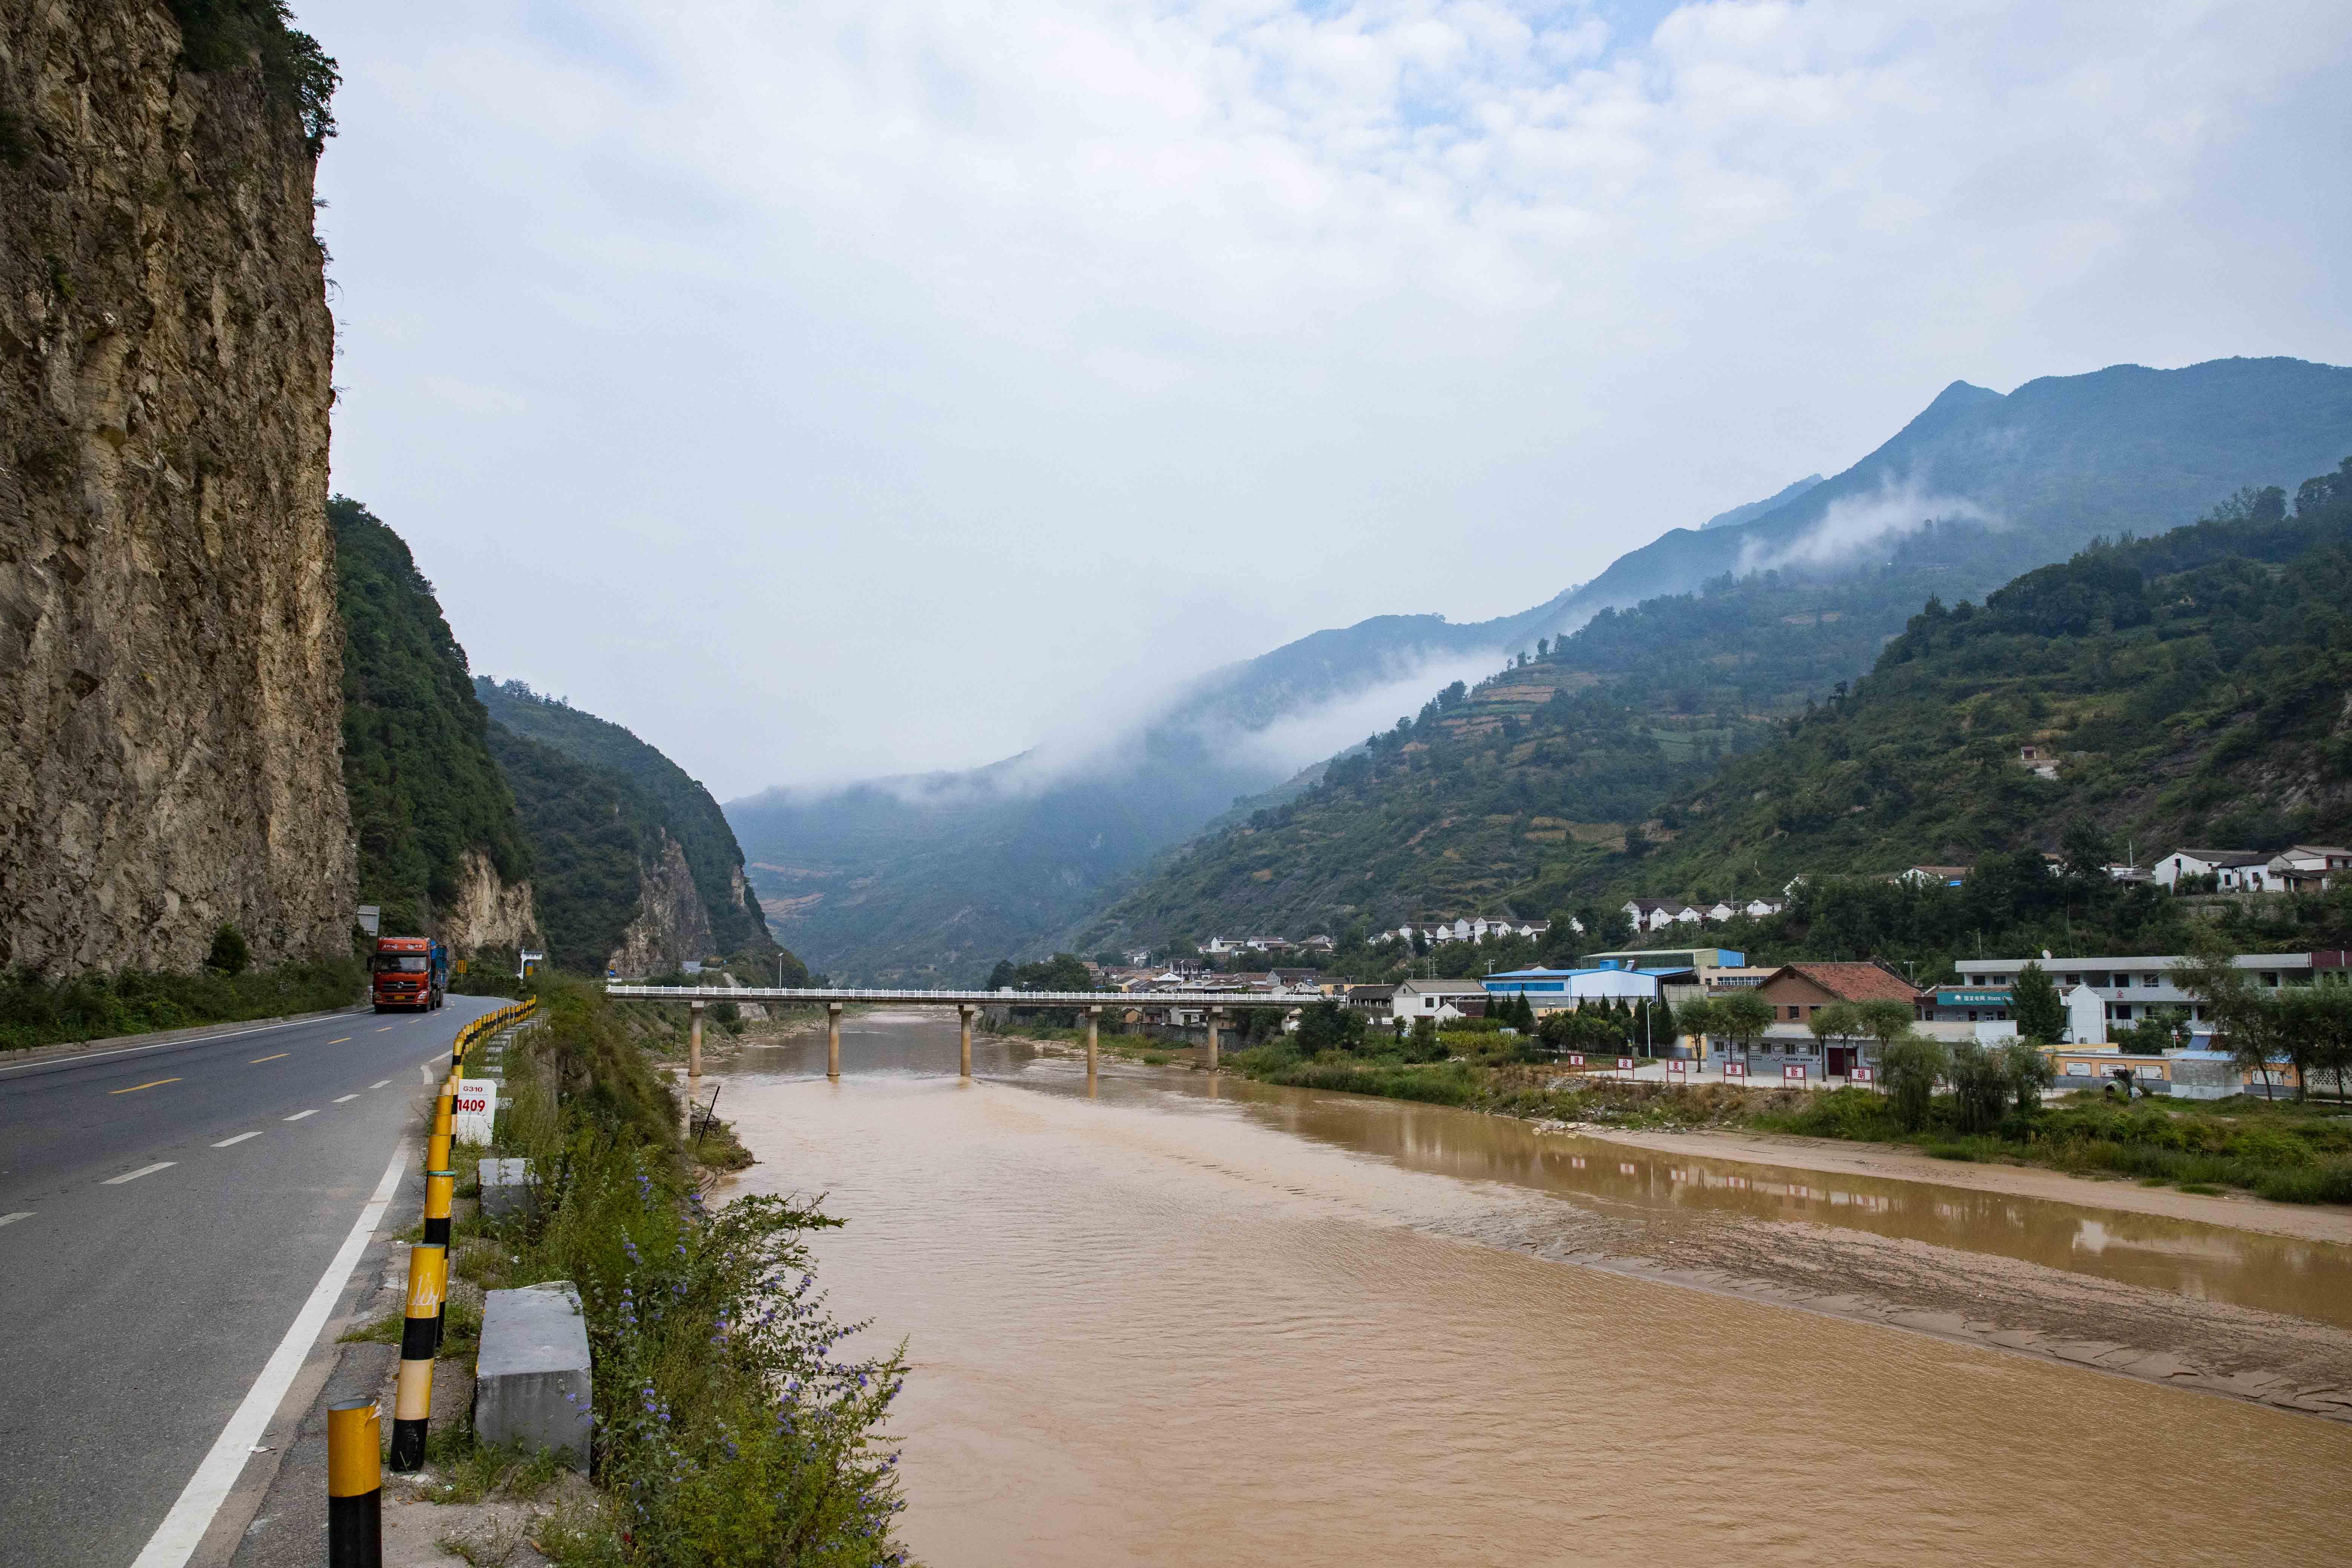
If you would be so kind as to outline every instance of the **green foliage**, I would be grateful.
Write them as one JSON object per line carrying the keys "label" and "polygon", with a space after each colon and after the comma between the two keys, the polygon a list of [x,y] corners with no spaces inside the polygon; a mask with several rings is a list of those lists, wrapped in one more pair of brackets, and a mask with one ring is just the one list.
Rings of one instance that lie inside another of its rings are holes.
{"label": "green foliage", "polygon": [[233,978],[243,974],[251,964],[250,950],[241,933],[232,925],[224,923],[216,931],[205,963],[205,967]]}
{"label": "green foliage", "polygon": [[1048,959],[1020,965],[1008,959],[1000,961],[988,979],[987,988],[993,990],[1009,986],[1020,991],[1055,992],[1084,992],[1097,989],[1096,984],[1084,961],[1071,952],[1057,952]]}
{"label": "green foliage", "polygon": [[351,958],[289,963],[262,971],[207,968],[194,974],[124,971],[110,974],[94,972],[54,982],[23,971],[0,972],[0,1050],[110,1037],[117,1036],[329,1010],[351,1005],[361,996],[365,981],[362,965]]}
{"label": "green foliage", "polygon": [[385,935],[424,934],[459,893],[465,855],[478,852],[511,885],[530,875],[533,867],[512,795],[487,746],[485,711],[475,695],[464,655],[404,542],[360,502],[337,495],[327,508],[336,536],[339,605],[343,624],[343,771],[358,846],[361,901],[381,905]]}
{"label": "green foliage", "polygon": [[835,1345],[864,1326],[834,1320],[814,1283],[808,1234],[838,1224],[807,1205],[771,1196],[746,1196],[713,1209],[692,1185],[675,1143],[675,1110],[605,997],[588,987],[558,979],[540,992],[547,1021],[519,1046],[503,1135],[549,1179],[537,1214],[504,1224],[494,1245],[465,1249],[460,1266],[487,1288],[562,1277],[580,1286],[594,1358],[597,1474],[618,1531],[593,1520],[567,1521],[556,1561],[769,1567],[773,1564],[875,1565],[904,1562],[887,1534],[898,1500],[895,1458],[877,1435],[905,1375],[903,1352],[859,1362],[836,1358]]}
{"label": "green foliage", "polygon": [[[2304,510],[2217,517],[2149,540],[2099,544],[2066,563],[2030,573],[1974,605],[1929,600],[1857,688],[1794,721],[1770,749],[1733,760],[1711,784],[1661,809],[1684,826],[1641,870],[1642,890],[1698,898],[1776,890],[1796,873],[1808,879],[1786,917],[1734,926],[1718,940],[1798,956],[1911,952],[1937,966],[1958,952],[2041,948],[2120,952],[2178,951],[2190,935],[2179,906],[2160,889],[2116,883],[2089,861],[2128,837],[2145,861],[2170,844],[2235,833],[2257,848],[2352,828],[2352,775],[2339,753],[2340,698],[2352,668],[2352,468],[2307,485]],[[1965,886],[1916,888],[1872,878],[1918,862],[1971,865]],[[2059,778],[2039,778],[2018,760],[2026,745],[2059,761]],[[2066,870],[2049,875],[2041,852],[2063,848]],[[2310,930],[2273,940],[2319,945]]]}
{"label": "green foliage", "polygon": [[651,804],[628,781],[606,770],[588,767],[491,721],[487,741],[526,826],[535,864],[534,889],[548,953],[556,966],[577,974],[602,974],[640,904],[644,864],[654,843]]}
{"label": "green foliage", "polygon": [[1919,1036],[1895,1039],[1880,1047],[1879,1067],[1889,1108],[1896,1124],[1906,1131],[1917,1130],[1926,1124],[1938,1080],[1950,1072],[1950,1058],[1942,1044]]}
{"label": "green foliage", "polygon": [[720,951],[773,954],[777,949],[757,900],[742,878],[743,854],[726,818],[707,790],[667,757],[625,728],[536,692],[520,681],[496,682],[479,677],[473,689],[491,718],[515,734],[551,749],[575,763],[617,776],[614,782],[598,786],[604,795],[618,796],[621,785],[630,786],[642,839],[644,826],[656,826],[679,844]]}
{"label": "green foliage", "polygon": [[2066,1009],[2054,984],[2036,961],[2021,971],[2011,990],[2011,1010],[2021,1037],[2038,1044],[2056,1044],[2064,1037],[2067,1026]]}
{"label": "green foliage", "polygon": [[1302,1009],[1296,1038],[1298,1050],[1310,1057],[1330,1050],[1356,1050],[1365,1043],[1366,1021],[1363,1013],[1328,997]]}
{"label": "green foliage", "polygon": [[314,158],[335,130],[331,102],[340,81],[336,60],[326,55],[314,37],[292,26],[292,11],[286,0],[166,0],[183,35],[183,51],[190,68],[200,72],[236,70],[257,62],[266,88],[298,115],[308,147]]}

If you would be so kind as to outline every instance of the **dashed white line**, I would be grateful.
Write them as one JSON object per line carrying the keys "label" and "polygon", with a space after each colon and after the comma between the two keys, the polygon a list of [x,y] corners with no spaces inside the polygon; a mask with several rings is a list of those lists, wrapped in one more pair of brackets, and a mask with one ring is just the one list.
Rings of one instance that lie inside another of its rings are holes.
{"label": "dashed white line", "polygon": [[301,1120],[317,1113],[317,1108],[312,1108],[284,1118],[283,1121],[290,1122]]}
{"label": "dashed white line", "polygon": [[121,1184],[173,1166],[176,1162],[164,1161],[157,1163],[106,1180],[100,1184]]}
{"label": "dashed white line", "polygon": [[392,1080],[387,1079],[375,1081],[368,1087],[372,1089],[381,1089],[387,1086]]}
{"label": "dashed white line", "polygon": [[354,1092],[336,1099],[332,1103],[344,1103],[358,1098],[358,1094]]}
{"label": "dashed white line", "polygon": [[33,1211],[18,1211],[0,1216],[0,1227],[19,1220],[33,1217]]}
{"label": "dashed white line", "polygon": [[260,1129],[238,1134],[210,1145],[215,1149],[226,1148],[260,1135]]}

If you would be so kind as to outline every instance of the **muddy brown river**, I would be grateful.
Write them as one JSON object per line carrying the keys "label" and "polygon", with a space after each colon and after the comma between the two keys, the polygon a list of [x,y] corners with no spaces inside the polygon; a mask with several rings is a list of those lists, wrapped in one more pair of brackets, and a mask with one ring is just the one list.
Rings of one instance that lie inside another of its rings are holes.
{"label": "muddy brown river", "polygon": [[817,1192],[848,1226],[816,1241],[833,1305],[883,1342],[907,1341],[913,1369],[893,1427],[904,1449],[906,1541],[925,1564],[2050,1563],[2344,1563],[2352,1554],[2352,1432],[2335,1396],[2352,1386],[2352,1248],[2042,1200],[1653,1153],[1465,1112],[1113,1065],[1091,1092],[1076,1064],[1015,1041],[980,1040],[972,1083],[956,1079],[953,1021],[885,1013],[847,1021],[841,1084],[824,1080],[822,1036],[739,1053],[720,1105],[761,1159],[737,1190]]}

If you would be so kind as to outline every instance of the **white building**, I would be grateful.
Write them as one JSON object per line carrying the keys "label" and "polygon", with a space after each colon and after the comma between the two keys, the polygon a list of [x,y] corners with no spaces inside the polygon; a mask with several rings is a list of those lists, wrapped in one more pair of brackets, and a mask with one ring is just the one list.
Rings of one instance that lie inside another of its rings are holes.
{"label": "white building", "polygon": [[2184,878],[2215,875],[2219,888],[2228,890],[2265,890],[2269,885],[2269,856],[2252,850],[2180,848],[2157,861],[2151,879],[2170,890]]}
{"label": "white building", "polygon": [[2336,885],[2339,879],[2352,879],[2352,849],[2332,846],[2296,845],[2270,858],[2266,865],[2273,885],[2294,890],[2323,890]]}
{"label": "white building", "polygon": [[1390,1001],[1392,1016],[1409,1020],[1426,1017],[1440,1024],[1467,1016],[1483,1016],[1488,990],[1476,980],[1441,979],[1411,979],[1399,983]]}

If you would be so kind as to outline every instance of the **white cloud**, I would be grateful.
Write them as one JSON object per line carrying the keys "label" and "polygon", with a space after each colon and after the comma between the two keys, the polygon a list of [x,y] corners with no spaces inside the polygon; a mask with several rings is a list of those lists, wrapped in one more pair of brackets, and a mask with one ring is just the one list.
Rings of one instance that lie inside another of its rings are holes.
{"label": "white cloud", "polygon": [[478,667],[551,685],[646,735],[727,795],[778,781],[974,763],[1023,749],[1074,703],[1242,658],[1310,629],[1396,610],[1483,617],[1535,603],[1647,537],[1857,458],[1955,376],[2002,388],[2036,374],[2268,352],[2346,361],[2352,134],[2336,101],[2352,19],[2332,2],[1699,4],[1666,10],[1650,34],[1611,7],[1422,0],[1297,7],[1259,0],[702,3],[306,0],[300,16],[341,59],[347,80],[322,176],[343,335],[336,479],[412,538]]}
{"label": "white cloud", "polygon": [[1825,507],[1822,518],[1795,539],[1776,544],[1752,536],[1743,542],[1736,571],[1741,574],[1793,565],[1824,567],[1848,564],[1866,550],[1884,547],[1938,522],[1974,521],[1999,528],[2005,520],[1967,497],[1938,493],[1914,481],[1889,479],[1872,495],[1837,497]]}

